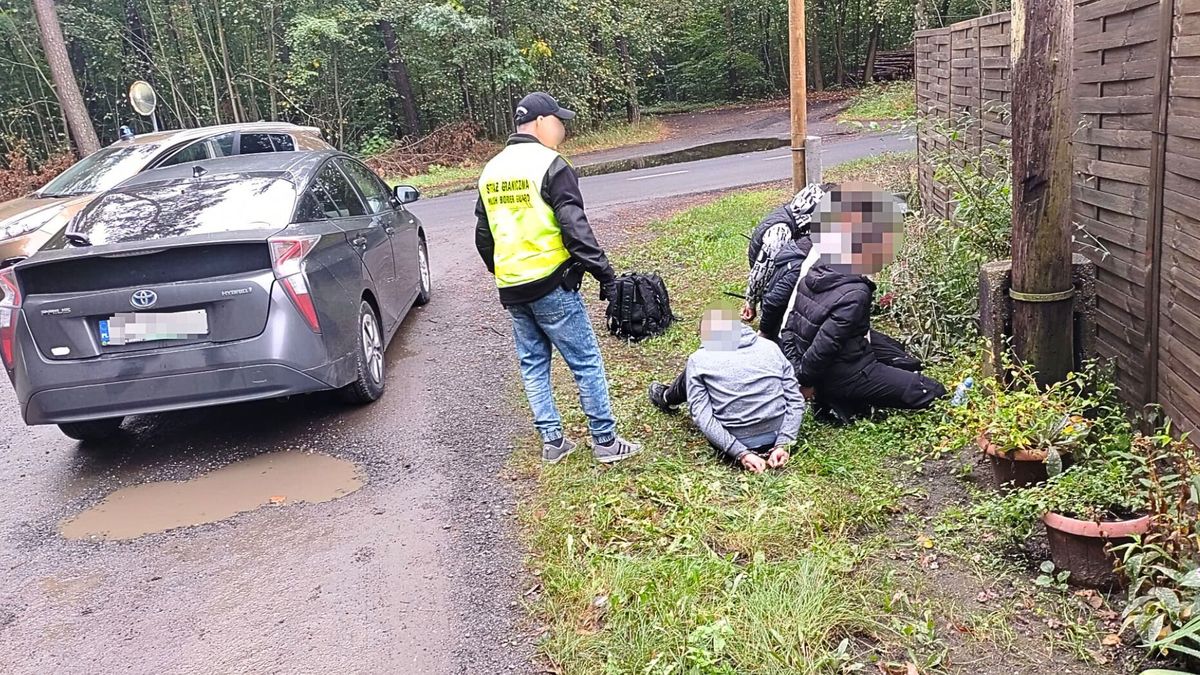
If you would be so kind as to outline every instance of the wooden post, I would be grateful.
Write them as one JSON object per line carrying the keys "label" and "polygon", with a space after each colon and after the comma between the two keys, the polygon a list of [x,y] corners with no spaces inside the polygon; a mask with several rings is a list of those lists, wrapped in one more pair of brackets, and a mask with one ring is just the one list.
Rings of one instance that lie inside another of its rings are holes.
{"label": "wooden post", "polygon": [[807,138],[806,95],[805,8],[804,0],[789,0],[789,41],[791,120],[791,139],[793,182],[794,190],[799,191],[807,184],[806,165],[806,142]]}
{"label": "wooden post", "polygon": [[1070,102],[1072,15],[1070,0],[1014,0],[1012,7],[1011,42],[1012,66],[1012,260],[1013,332],[1015,353],[1020,362],[1037,371],[1038,382],[1046,384],[1062,380],[1073,367],[1073,289],[1071,269],[1072,194],[1069,143],[1073,120]]}

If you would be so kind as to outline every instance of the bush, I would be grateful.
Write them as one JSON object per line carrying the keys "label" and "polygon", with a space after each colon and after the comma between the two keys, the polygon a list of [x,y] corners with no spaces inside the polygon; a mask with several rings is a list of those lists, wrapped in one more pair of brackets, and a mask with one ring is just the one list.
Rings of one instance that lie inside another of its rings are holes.
{"label": "bush", "polygon": [[[918,215],[908,221],[905,240],[895,262],[883,275],[881,286],[892,297],[887,314],[909,341],[909,348],[922,359],[936,361],[977,338],[978,276],[982,264],[1008,257],[1011,243],[1011,155],[1006,147],[986,151],[979,156],[967,156],[963,151],[953,151],[931,158],[937,165],[936,179],[951,185],[957,206],[954,219],[949,221]],[[961,128],[942,132],[954,139]]]}
{"label": "bush", "polygon": [[41,187],[70,166],[76,161],[74,155],[67,150],[49,158],[37,167],[28,149],[27,142],[20,138],[10,144],[9,150],[5,156],[5,166],[0,168],[0,202],[25,195]]}

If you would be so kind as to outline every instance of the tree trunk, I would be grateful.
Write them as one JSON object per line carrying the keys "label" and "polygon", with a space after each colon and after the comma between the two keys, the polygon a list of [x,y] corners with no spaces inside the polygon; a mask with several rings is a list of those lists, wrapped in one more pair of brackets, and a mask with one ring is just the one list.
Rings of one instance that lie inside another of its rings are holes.
{"label": "tree trunk", "polygon": [[400,51],[393,24],[386,20],[380,20],[379,29],[382,36],[388,57],[387,72],[388,78],[400,100],[404,116],[406,133],[415,135],[420,133],[421,129],[420,121],[415,102],[415,97],[411,77],[405,60]]}
{"label": "tree trunk", "polygon": [[929,28],[928,11],[926,4],[928,0],[915,0],[914,11],[914,30],[924,30]]}
{"label": "tree trunk", "polygon": [[834,40],[835,62],[835,69],[836,83],[839,88],[844,87],[845,83],[845,62],[843,44],[845,11],[846,7],[842,7],[837,16]]}
{"label": "tree trunk", "polygon": [[882,24],[876,21],[873,26],[869,37],[866,61],[864,68],[864,84],[869,84],[873,82],[876,57],[879,43]]}
{"label": "tree trunk", "polygon": [[1071,257],[1071,190],[1072,170],[1068,142],[1072,130],[1069,91],[1072,31],[1070,0],[1014,1],[1012,13],[1012,153],[1013,157],[1012,194],[1012,287],[1015,292],[1043,297],[1014,297],[1013,327],[1015,354],[1020,361],[1036,371],[1038,381],[1044,385],[1062,380],[1073,367],[1072,295],[1052,302],[1045,296],[1072,290]]}
{"label": "tree trunk", "polygon": [[726,45],[726,59],[727,63],[726,72],[727,78],[726,87],[727,95],[731,98],[735,97],[735,93],[738,89],[738,80],[735,68],[735,60],[736,50],[733,8],[732,0],[727,0],[723,11]]}
{"label": "tree trunk", "polygon": [[814,8],[813,15],[816,20],[812,24],[812,30],[807,31],[806,40],[808,46],[807,51],[811,58],[809,70],[813,91],[823,91],[825,86],[821,55],[821,45],[817,39],[822,13],[820,3],[814,0]]}
{"label": "tree trunk", "polygon": [[641,120],[641,112],[638,97],[638,90],[635,71],[632,64],[627,36],[620,34],[615,37],[615,45],[619,53],[625,85],[625,104],[627,121],[631,124],[639,124]]}
{"label": "tree trunk", "polygon": [[228,94],[230,98],[230,104],[236,124],[245,120],[239,97],[234,87],[223,26],[224,19],[222,6],[220,0],[216,0],[217,14],[214,22],[219,46],[220,60],[224,73],[224,77]]}
{"label": "tree trunk", "polygon": [[33,0],[33,6],[39,28],[40,39],[54,84],[54,89],[65,117],[78,155],[82,158],[100,149],[99,141],[71,67],[57,11],[53,0]]}

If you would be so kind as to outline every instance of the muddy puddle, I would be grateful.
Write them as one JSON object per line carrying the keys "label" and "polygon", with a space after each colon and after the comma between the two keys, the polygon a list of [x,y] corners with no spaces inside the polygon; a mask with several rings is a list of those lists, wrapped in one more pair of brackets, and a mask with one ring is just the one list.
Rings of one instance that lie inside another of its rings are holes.
{"label": "muddy puddle", "polygon": [[178,528],[217,522],[241,513],[265,507],[307,502],[318,503],[330,501],[351,493],[362,487],[364,479],[355,463],[325,455],[286,451],[260,455],[234,463],[187,481],[165,481],[141,484],[120,489],[97,504],[60,524],[59,533],[67,539],[125,540]]}

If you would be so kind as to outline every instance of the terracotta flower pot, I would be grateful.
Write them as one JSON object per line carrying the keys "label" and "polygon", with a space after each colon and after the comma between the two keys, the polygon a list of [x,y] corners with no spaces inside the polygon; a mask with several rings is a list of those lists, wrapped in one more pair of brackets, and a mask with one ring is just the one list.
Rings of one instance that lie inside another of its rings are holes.
{"label": "terracotta flower pot", "polygon": [[[999,490],[1027,487],[1045,482],[1048,477],[1046,462],[1047,454],[1043,451],[1018,450],[1008,453],[1003,452],[988,439],[984,432],[977,439],[978,446],[989,458],[993,473],[994,484]],[[1062,454],[1063,469],[1068,468],[1071,464],[1071,454]]]}
{"label": "terracotta flower pot", "polygon": [[1072,518],[1050,511],[1042,517],[1046,527],[1051,556],[1056,568],[1070,571],[1069,583],[1096,588],[1113,589],[1123,585],[1124,581],[1115,571],[1117,560],[1115,555],[1107,550],[1108,545],[1115,546],[1131,542],[1132,535],[1145,533],[1150,526],[1150,516],[1126,520],[1096,522]]}

